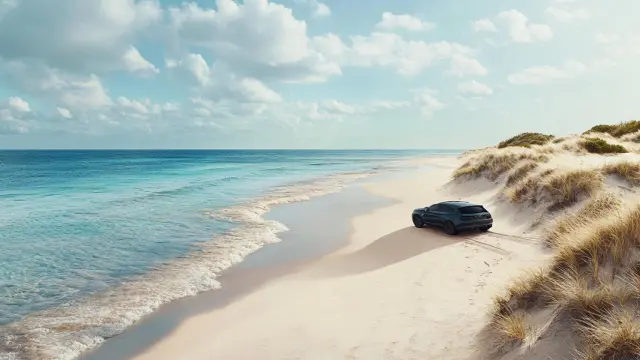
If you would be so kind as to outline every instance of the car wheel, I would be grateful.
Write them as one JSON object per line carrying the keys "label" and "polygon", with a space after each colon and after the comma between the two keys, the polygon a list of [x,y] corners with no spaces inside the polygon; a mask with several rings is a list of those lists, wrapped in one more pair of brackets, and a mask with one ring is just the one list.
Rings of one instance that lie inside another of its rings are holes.
{"label": "car wheel", "polygon": [[457,231],[454,225],[451,221],[447,221],[444,225],[444,229],[445,233],[449,235],[453,235],[457,234]]}
{"label": "car wheel", "polygon": [[481,227],[480,230],[480,231],[485,232],[489,231],[490,227],[489,226],[483,226],[485,227]]}
{"label": "car wheel", "polygon": [[422,228],[424,227],[424,223],[420,216],[413,216],[413,222],[415,227],[418,228]]}

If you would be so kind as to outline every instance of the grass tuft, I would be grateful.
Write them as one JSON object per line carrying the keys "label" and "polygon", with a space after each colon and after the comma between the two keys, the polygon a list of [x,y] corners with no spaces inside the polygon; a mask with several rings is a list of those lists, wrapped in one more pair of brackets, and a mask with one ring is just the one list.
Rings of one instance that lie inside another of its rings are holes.
{"label": "grass tuft", "polygon": [[497,147],[499,148],[503,148],[511,146],[527,147],[528,148],[534,145],[543,145],[549,142],[555,136],[538,133],[528,133],[522,133],[499,143]]}
{"label": "grass tuft", "polygon": [[529,161],[524,163],[520,165],[508,176],[506,184],[508,187],[520,181],[533,171],[538,167],[538,163],[533,161]]}
{"label": "grass tuft", "polygon": [[551,177],[543,186],[543,188],[550,199],[551,203],[551,207],[556,209],[572,205],[578,202],[582,196],[591,196],[603,187],[604,183],[603,175],[595,170],[575,170]]}
{"label": "grass tuft", "polygon": [[580,275],[574,271],[569,271],[555,278],[551,278],[546,284],[548,293],[553,302],[561,306],[570,313],[573,317],[581,320],[595,318],[604,314],[612,309],[615,305],[623,303],[629,299],[630,293],[625,287],[612,285],[607,283],[595,281],[588,277]]}
{"label": "grass tuft", "polygon": [[583,355],[583,359],[588,360],[588,359],[611,360],[637,359],[640,354],[640,325],[634,315],[626,311],[618,311],[610,311],[600,319],[594,319],[583,322],[580,329],[586,341],[587,349],[587,353]]}
{"label": "grass tuft", "polygon": [[624,161],[626,162],[621,162],[607,165],[603,167],[603,172],[607,175],[613,175],[617,176],[626,181],[633,186],[640,186],[640,163],[636,162]]}
{"label": "grass tuft", "polygon": [[561,245],[566,235],[576,230],[587,227],[596,220],[604,217],[619,209],[621,202],[620,198],[610,193],[605,193],[593,198],[581,209],[577,213],[566,216],[556,221],[547,234],[544,242],[553,247],[557,247]]}
{"label": "grass tuft", "polygon": [[640,121],[636,120],[631,121],[623,122],[616,125],[597,125],[586,131],[584,134],[587,134],[595,132],[602,133],[606,133],[611,135],[615,137],[621,137],[627,134],[631,134],[640,130]]}
{"label": "grass tuft", "polygon": [[601,154],[627,153],[628,151],[625,147],[615,144],[611,144],[606,141],[602,139],[596,138],[586,138],[578,144],[590,153]]}
{"label": "grass tuft", "polygon": [[463,179],[476,178],[484,176],[493,181],[497,179],[503,174],[513,168],[519,161],[528,160],[535,162],[543,162],[548,161],[548,157],[544,155],[528,153],[519,154],[507,153],[490,153],[481,155],[469,161],[456,170],[453,174],[453,179]]}
{"label": "grass tuft", "polygon": [[505,347],[517,343],[522,343],[526,338],[528,330],[525,324],[524,318],[524,314],[517,315],[515,314],[508,314],[496,317],[492,322],[491,325],[498,335],[501,344],[497,344],[498,347]]}

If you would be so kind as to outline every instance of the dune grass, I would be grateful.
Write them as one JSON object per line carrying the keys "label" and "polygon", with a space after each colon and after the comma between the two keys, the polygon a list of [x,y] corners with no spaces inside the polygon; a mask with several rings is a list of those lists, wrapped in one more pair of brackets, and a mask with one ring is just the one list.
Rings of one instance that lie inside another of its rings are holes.
{"label": "dune grass", "polygon": [[529,161],[523,163],[516,167],[514,171],[508,176],[506,184],[508,187],[520,181],[533,171],[539,166],[537,162],[533,161]]}
{"label": "dune grass", "polygon": [[588,201],[585,206],[574,214],[570,214],[555,221],[545,236],[545,243],[550,246],[555,247],[562,243],[566,235],[576,230],[587,227],[595,221],[608,215],[613,214],[620,206],[621,202],[620,198],[610,193],[603,193]]}
{"label": "dune grass", "polygon": [[580,141],[579,145],[583,148],[590,153],[601,154],[608,154],[627,153],[628,151],[625,147],[615,144],[611,144],[606,141],[602,139],[596,138],[585,138],[584,140]]}
{"label": "dune grass", "polygon": [[575,170],[553,176],[541,186],[548,197],[551,204],[550,208],[560,208],[572,205],[578,202],[583,197],[591,196],[604,186],[604,178],[597,170]]}
{"label": "dune grass", "polygon": [[491,180],[497,180],[500,176],[508,171],[521,161],[528,160],[535,162],[543,162],[549,160],[545,155],[530,153],[522,153],[518,154],[502,152],[503,153],[487,153],[476,156],[463,165],[453,173],[453,178],[457,179],[485,177]]}
{"label": "dune grass", "polygon": [[517,181],[506,188],[504,193],[512,203],[519,204],[528,201],[535,204],[537,202],[540,189],[544,181],[556,171],[552,169],[547,169],[534,176],[526,177]]}
{"label": "dune grass", "polygon": [[525,132],[527,133],[522,133],[499,143],[497,147],[501,149],[502,148],[513,146],[526,147],[530,147],[533,145],[543,145],[549,142],[555,136],[545,134],[537,133],[533,133]]}
{"label": "dune grass", "polygon": [[605,133],[609,134],[615,137],[621,137],[625,135],[640,131],[640,121],[636,120],[624,122],[614,125],[597,125],[588,130],[583,133],[585,134],[589,134],[594,132]]}
{"label": "dune grass", "polygon": [[609,312],[599,319],[593,319],[582,323],[579,329],[585,340],[587,350],[581,355],[581,359],[586,360],[614,360],[637,359],[640,354],[640,323],[634,314],[627,311],[618,310]]}
{"label": "dune grass", "polygon": [[605,165],[603,169],[604,174],[609,175],[613,175],[618,177],[626,181],[633,186],[640,186],[640,162],[635,162],[626,161],[617,163]]}
{"label": "dune grass", "polygon": [[523,314],[508,314],[504,315],[501,315],[492,320],[491,326],[497,334],[499,342],[495,345],[501,348],[509,346],[517,343],[521,343],[526,339],[528,331],[527,327],[526,327]]}
{"label": "dune grass", "polygon": [[[586,200],[580,208],[572,210],[549,225],[543,240],[554,253],[550,260],[540,269],[514,279],[501,295],[494,298],[490,324],[495,333],[497,345],[521,344],[528,335],[536,333],[535,324],[528,320],[551,313],[549,319],[578,337],[576,352],[580,360],[617,360],[640,359],[640,234],[640,204],[628,209],[624,195],[635,196],[629,192],[619,196],[617,187],[605,192],[605,176],[614,176],[634,186],[640,186],[640,162],[629,161],[617,162],[590,169],[540,169],[543,165],[533,157],[544,154],[544,148],[527,143],[525,133],[521,138],[515,137],[502,143],[502,147],[515,146],[532,147],[527,156],[533,158],[503,161],[503,166],[491,166],[479,158],[465,165],[477,176],[498,177],[507,173],[504,192],[513,203],[543,203],[549,211],[572,207]],[[605,133],[619,139],[624,146],[594,136],[575,138],[576,142],[558,138],[550,138],[544,143],[553,142],[546,147],[561,148],[573,153],[620,154],[636,148],[629,143],[640,136],[640,120],[613,125],[595,126],[584,134]],[[544,309],[553,311],[536,312]],[[537,345],[528,341],[529,346]]]}

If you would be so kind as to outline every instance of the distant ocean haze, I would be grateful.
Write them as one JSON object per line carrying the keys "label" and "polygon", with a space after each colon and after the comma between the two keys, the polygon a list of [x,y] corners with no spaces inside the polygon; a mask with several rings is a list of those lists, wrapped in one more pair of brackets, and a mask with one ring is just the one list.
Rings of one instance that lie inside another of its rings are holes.
{"label": "distant ocean haze", "polygon": [[122,331],[128,326],[163,303],[217,287],[216,275],[266,244],[278,241],[277,233],[286,230],[286,225],[261,217],[274,205],[303,200],[337,191],[353,180],[390,167],[399,166],[403,159],[453,152],[447,151],[403,151],[255,150],[155,151],[0,151],[0,359],[20,358],[73,359],[81,352]]}

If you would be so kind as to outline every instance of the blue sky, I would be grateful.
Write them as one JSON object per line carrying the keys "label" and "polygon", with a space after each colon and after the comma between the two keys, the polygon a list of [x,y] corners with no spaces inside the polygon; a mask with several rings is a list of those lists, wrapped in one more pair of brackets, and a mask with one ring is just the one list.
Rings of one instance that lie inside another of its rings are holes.
{"label": "blue sky", "polygon": [[522,131],[539,131],[561,135],[580,132],[595,124],[633,120],[640,111],[640,72],[636,69],[640,52],[640,4],[631,0],[619,0],[615,7],[596,0],[549,0],[423,1],[253,0],[181,1],[129,0],[0,0],[0,148],[470,148],[490,145]]}

